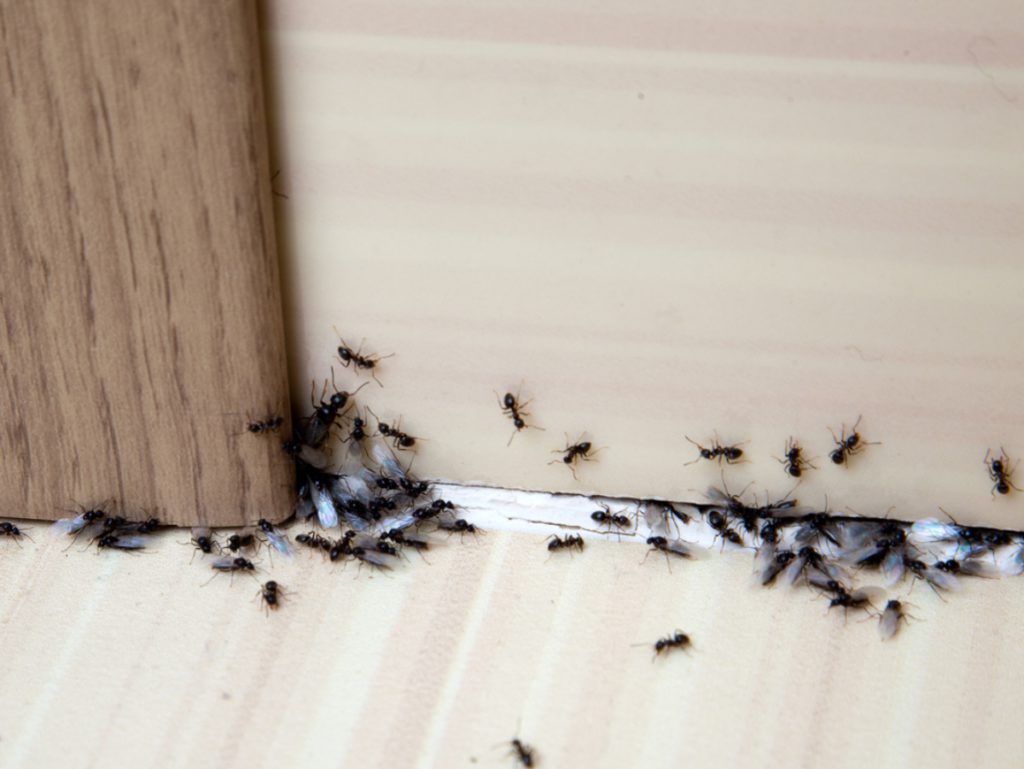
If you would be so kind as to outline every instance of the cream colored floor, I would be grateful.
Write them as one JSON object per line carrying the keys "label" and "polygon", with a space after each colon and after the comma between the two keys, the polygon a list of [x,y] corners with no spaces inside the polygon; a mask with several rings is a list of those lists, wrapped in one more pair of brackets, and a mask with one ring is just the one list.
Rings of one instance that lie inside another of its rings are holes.
{"label": "cream colored floor", "polygon": [[[752,587],[750,555],[738,552],[668,567],[638,543],[591,540],[581,556],[548,558],[541,533],[522,523],[449,544],[387,576],[333,566],[303,552],[292,561],[262,559],[261,580],[272,576],[289,589],[286,605],[269,617],[258,608],[254,579],[219,577],[203,587],[211,572],[199,557],[190,565],[185,533],[169,532],[153,550],[136,556],[69,549],[37,527],[35,545],[0,544],[0,765],[6,769],[53,766],[284,767],[442,767],[511,765],[499,744],[518,733],[536,748],[544,766],[756,767],[1019,766],[1024,760],[1021,732],[1024,593],[1018,580],[972,581],[945,603],[921,586],[910,595],[918,620],[892,642],[879,642],[874,621],[845,621],[806,591]],[[692,635],[695,651],[653,660],[648,644],[677,627]],[[522,509],[525,518],[544,513],[536,505]]]}

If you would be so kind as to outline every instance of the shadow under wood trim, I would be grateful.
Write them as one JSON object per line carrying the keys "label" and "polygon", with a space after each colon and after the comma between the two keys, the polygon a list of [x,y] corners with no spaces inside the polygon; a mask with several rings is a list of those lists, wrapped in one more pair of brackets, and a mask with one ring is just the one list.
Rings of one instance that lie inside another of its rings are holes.
{"label": "shadow under wood trim", "polygon": [[[5,106],[0,117],[0,299],[0,516],[59,518],[65,509],[111,501],[126,514],[154,514],[172,523],[224,525],[289,515],[291,474],[278,437],[290,431],[283,323],[274,237],[255,3],[244,0],[212,3],[194,0],[44,2],[17,0],[0,5],[0,85]],[[251,435],[245,424],[275,412],[287,418],[279,434]]]}

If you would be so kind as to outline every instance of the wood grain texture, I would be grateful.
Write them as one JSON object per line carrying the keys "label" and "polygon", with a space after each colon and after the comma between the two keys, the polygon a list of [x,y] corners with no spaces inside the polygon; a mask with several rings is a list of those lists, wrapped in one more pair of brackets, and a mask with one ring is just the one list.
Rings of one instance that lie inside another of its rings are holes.
{"label": "wood grain texture", "polygon": [[256,9],[250,0],[145,2],[7,0],[0,5],[0,84],[4,103],[0,116],[0,275],[3,303],[0,351],[0,513],[35,518],[59,517],[62,509],[112,500],[129,513],[144,510],[176,523],[232,523],[287,514],[288,469],[276,440],[242,434],[247,420],[286,408],[288,394],[266,145]]}
{"label": "wood grain texture", "polygon": [[[258,607],[256,579],[220,577],[202,588],[211,570],[172,532],[158,536],[152,553],[138,557],[77,551],[45,536],[22,550],[2,541],[0,609],[0,763],[7,769],[61,765],[108,766],[264,768],[299,767],[514,767],[502,745],[517,732],[537,748],[541,767],[836,767],[1016,767],[1024,761],[1024,739],[1020,735],[1023,593],[1018,579],[969,581],[945,602],[921,584],[908,598],[917,619],[890,642],[880,642],[875,621],[851,612],[848,621],[807,590],[753,586],[750,552],[734,552],[668,568],[641,543],[589,542],[583,555],[551,557],[536,533],[490,532],[460,544],[458,538],[387,576],[333,565],[314,553],[262,563],[259,579],[276,579],[289,591],[286,604],[268,618]],[[694,650],[653,660],[649,643],[678,627],[692,636]]]}

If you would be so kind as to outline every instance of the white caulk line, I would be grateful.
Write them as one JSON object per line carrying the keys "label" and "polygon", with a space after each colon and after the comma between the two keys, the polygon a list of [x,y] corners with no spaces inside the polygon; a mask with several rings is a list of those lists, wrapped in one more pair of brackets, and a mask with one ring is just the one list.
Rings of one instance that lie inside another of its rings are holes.
{"label": "white caulk line", "polygon": [[503,536],[497,539],[494,549],[487,557],[488,565],[478,588],[463,632],[453,655],[453,662],[440,694],[429,725],[427,739],[416,765],[417,769],[427,769],[434,766],[444,730],[465,676],[466,668],[489,606],[496,585],[503,572],[503,565],[509,545],[509,536]]}
{"label": "white caulk line", "polygon": [[57,694],[67,686],[66,674],[70,665],[97,613],[97,609],[108,592],[109,578],[117,565],[115,558],[104,558],[103,578],[96,581],[96,586],[87,592],[87,597],[83,603],[76,606],[74,611],[78,618],[62,643],[62,651],[58,658],[50,665],[47,679],[40,692],[34,699],[34,705],[19,734],[9,767],[18,767],[23,765],[26,751],[30,750],[45,718],[50,714],[51,704]]}

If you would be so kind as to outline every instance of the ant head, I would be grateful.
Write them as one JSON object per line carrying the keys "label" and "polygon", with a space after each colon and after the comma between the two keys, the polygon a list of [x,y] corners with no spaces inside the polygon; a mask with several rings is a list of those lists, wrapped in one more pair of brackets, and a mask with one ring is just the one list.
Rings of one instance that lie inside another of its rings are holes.
{"label": "ant head", "polygon": [[352,358],[352,351],[347,347],[341,344],[337,349],[337,353],[340,359],[345,363],[351,362]]}

